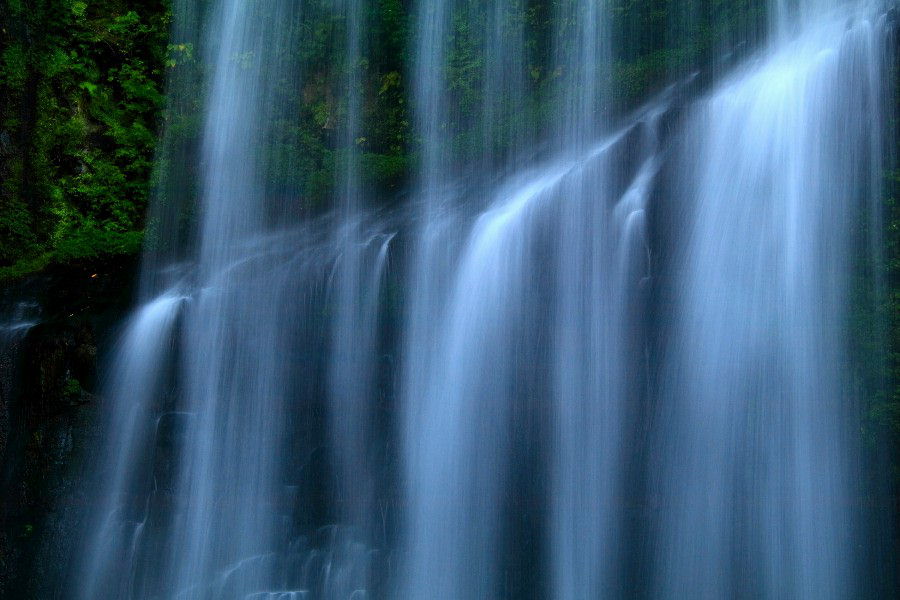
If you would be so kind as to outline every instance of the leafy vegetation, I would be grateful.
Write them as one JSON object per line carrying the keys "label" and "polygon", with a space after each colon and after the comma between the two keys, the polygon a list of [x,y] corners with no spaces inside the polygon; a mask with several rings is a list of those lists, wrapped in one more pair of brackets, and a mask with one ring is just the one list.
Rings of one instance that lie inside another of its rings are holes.
{"label": "leafy vegetation", "polygon": [[[107,252],[134,252],[139,247],[151,192],[161,205],[179,203],[180,222],[164,227],[167,237],[183,236],[192,216],[197,174],[191,171],[199,146],[205,68],[195,45],[201,39],[197,23],[173,24],[168,0],[0,0],[0,96],[7,100],[0,108],[0,280],[18,276],[55,262]],[[350,69],[358,70],[364,127],[353,140],[368,191],[375,202],[390,202],[405,185],[415,165],[418,145],[407,100],[410,46],[415,4],[405,0],[376,0],[366,3],[365,37],[359,58],[352,65],[341,48],[346,36],[346,15],[330,0],[305,1],[294,22],[296,47],[287,50],[301,77],[280,82],[277,102],[286,108],[274,124],[268,180],[273,194],[302,198],[300,210],[321,210],[334,199],[336,176],[348,153],[342,133],[348,110],[345,86]],[[552,42],[559,25],[553,20],[563,0],[518,0],[511,4],[512,23],[524,33],[526,99],[509,98],[480,123],[484,98],[487,3],[460,3],[467,8],[453,19],[449,39],[447,95],[455,109],[446,125],[457,160],[476,160],[488,126],[501,153],[521,131],[538,131],[552,124],[560,71],[555,68]],[[759,17],[756,1],[690,0],[697,6],[685,11],[686,2],[618,0],[612,3],[614,46],[620,49],[613,74],[621,107],[636,103],[688,65],[696,65]],[[177,92],[163,114],[165,82]],[[176,176],[165,166],[174,162],[187,166]],[[206,3],[191,7],[197,22]],[[152,178],[154,159],[163,178]],[[157,146],[164,126],[166,147]],[[151,242],[159,246],[170,242],[158,237]]]}
{"label": "leafy vegetation", "polygon": [[7,98],[0,112],[0,261],[0,277],[6,278],[50,263],[105,252],[133,252],[138,246],[149,192],[158,116],[163,103],[162,85],[170,12],[162,2],[123,0],[92,2],[73,0],[4,0],[0,18],[0,96]]}

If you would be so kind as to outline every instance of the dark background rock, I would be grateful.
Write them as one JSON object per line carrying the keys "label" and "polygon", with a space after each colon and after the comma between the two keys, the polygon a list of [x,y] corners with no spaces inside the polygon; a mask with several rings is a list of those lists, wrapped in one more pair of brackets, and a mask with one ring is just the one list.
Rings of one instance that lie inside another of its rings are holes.
{"label": "dark background rock", "polygon": [[59,575],[65,572],[74,552],[71,544],[84,517],[87,500],[82,482],[88,481],[88,465],[100,444],[99,431],[103,407],[98,372],[110,349],[117,328],[132,301],[137,265],[136,256],[120,256],[99,261],[86,261],[54,266],[42,273],[5,286],[0,292],[0,316],[13,315],[24,302],[34,314],[27,319],[35,323],[0,349],[0,539],[0,598],[59,598]]}

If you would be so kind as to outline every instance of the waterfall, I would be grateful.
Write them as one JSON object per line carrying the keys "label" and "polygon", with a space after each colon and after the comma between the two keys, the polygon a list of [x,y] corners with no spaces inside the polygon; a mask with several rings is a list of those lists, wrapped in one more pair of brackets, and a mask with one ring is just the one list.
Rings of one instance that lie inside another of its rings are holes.
{"label": "waterfall", "polygon": [[[108,594],[128,597],[135,575],[132,565],[144,530],[142,498],[147,492],[148,480],[152,480],[152,467],[142,455],[149,441],[159,435],[165,435],[167,427],[180,416],[176,413],[155,415],[155,398],[161,391],[160,375],[166,367],[167,352],[171,350],[171,336],[183,298],[172,295],[165,295],[147,304],[134,315],[123,333],[113,370],[115,379],[108,386],[113,393],[127,397],[129,402],[112,415],[113,422],[106,426],[112,434],[107,442],[110,451],[106,455],[107,465],[101,467],[107,475],[100,513],[103,517],[90,541],[89,563],[82,584],[85,598]],[[108,560],[110,556],[124,556],[127,573],[117,573]]]}
{"label": "waterfall", "polygon": [[[118,372],[108,390],[122,416],[112,425],[110,477],[104,476],[105,511],[112,523],[99,526],[82,574],[81,597],[96,598],[107,594],[124,597],[242,597],[278,580],[272,554],[280,536],[278,515],[290,510],[292,489],[282,483],[283,454],[275,449],[285,442],[288,411],[292,335],[297,289],[319,278],[320,264],[311,269],[295,248],[314,249],[304,232],[278,232],[268,225],[266,179],[273,124],[282,108],[275,95],[276,85],[292,72],[284,53],[294,18],[291,3],[223,2],[209,10],[202,47],[210,69],[199,160],[197,241],[190,268],[173,287],[148,302],[125,335]],[[156,432],[134,421],[156,412]],[[133,485],[143,486],[144,501],[131,498]],[[180,319],[178,330],[171,329],[178,312]],[[139,485],[127,480],[144,475]]]}
{"label": "waterfall", "polygon": [[[337,254],[332,280],[334,310],[328,370],[329,416],[339,520],[349,527],[346,543],[365,549],[372,547],[377,534],[381,545],[385,543],[385,531],[377,532],[376,476],[376,456],[384,460],[377,448],[378,418],[375,399],[379,396],[378,381],[380,300],[388,263],[388,252],[395,233],[382,231],[376,218],[368,214],[364,189],[360,176],[360,159],[356,142],[361,130],[361,72],[364,8],[362,1],[347,1],[343,7],[347,24],[345,89],[348,98],[347,107],[348,116],[343,134],[348,151],[335,186],[341,196],[334,200],[343,218],[336,220],[333,245]],[[329,593],[333,598],[348,598],[356,589],[365,590],[370,579],[368,558],[364,550],[355,567],[360,573],[356,580],[346,582],[346,589],[335,589]]]}
{"label": "waterfall", "polygon": [[694,108],[688,122],[683,170],[686,214],[674,281],[677,304],[663,368],[658,494],[667,499],[658,558],[658,596],[835,598],[853,596],[859,574],[853,548],[860,545],[859,482],[854,473],[860,449],[851,429],[860,405],[848,369],[847,323],[856,227],[878,202],[882,115],[879,54],[885,35],[883,17],[866,5],[840,8],[816,16],[802,15],[797,36],[780,37],[758,58],[726,80]]}
{"label": "waterfall", "polygon": [[[202,105],[197,147],[165,137],[138,306],[123,327],[105,378],[106,442],[90,486],[93,501],[70,593],[78,598],[405,599],[688,597],[840,598],[866,595],[873,560],[859,547],[872,542],[871,515],[862,510],[861,390],[854,380],[848,323],[858,262],[877,263],[885,126],[892,113],[885,96],[892,28],[887,2],[770,2],[761,19],[770,27],[764,43],[671,83],[635,107],[619,94],[614,2],[555,1],[540,53],[528,43],[532,3],[521,0],[418,0],[412,3],[407,90],[416,147],[409,188],[395,204],[380,203],[366,177],[364,140],[369,123],[372,3],[362,1],[219,0],[177,3],[173,35],[195,43],[203,67],[171,79],[168,128],[176,130],[189,97]],[[330,208],[316,212],[306,204],[294,128],[308,85],[329,89]],[[314,82],[297,50],[305,35],[327,37],[332,60]],[[307,27],[309,14],[327,15],[328,31]]]}

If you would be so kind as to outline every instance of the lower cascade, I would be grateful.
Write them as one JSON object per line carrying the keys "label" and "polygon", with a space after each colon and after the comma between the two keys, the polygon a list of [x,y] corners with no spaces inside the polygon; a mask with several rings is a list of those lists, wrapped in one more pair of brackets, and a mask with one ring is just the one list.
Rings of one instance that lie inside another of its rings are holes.
{"label": "lower cascade", "polygon": [[[362,84],[373,60],[373,1],[218,0],[174,3],[173,44],[186,44],[202,66],[200,80],[170,75],[168,110],[143,261],[139,304],[122,326],[103,378],[103,441],[87,487],[90,498],[61,597],[200,600],[594,598],[890,598],[893,524],[868,487],[882,475],[869,465],[859,419],[869,390],[859,371],[884,358],[884,342],[860,343],[848,326],[861,305],[879,305],[886,284],[873,275],[883,262],[883,173],[892,166],[897,6],[886,1],[752,1],[760,26],[697,69],[677,71],[640,102],[624,103],[615,82],[623,36],[614,19],[619,2],[567,0],[550,3],[540,49],[530,42],[535,8],[521,0],[417,0],[412,3],[405,85],[418,147],[405,191],[387,203],[372,191],[365,148],[375,92]],[[306,163],[291,123],[303,98],[323,85],[295,49],[304,37],[327,35],[303,25],[311,11],[324,11],[335,24],[327,49],[340,58],[328,75],[341,107],[319,125],[334,142],[332,201],[326,210],[305,210],[294,176]],[[469,100],[458,81],[465,50],[478,53],[478,100]],[[179,111],[199,102],[196,144],[178,144]],[[0,327],[4,353],[35,324],[29,311]],[[709,2],[669,0],[687,13]],[[472,126],[464,152],[454,130]],[[545,110],[539,127],[522,117]],[[539,52],[550,68],[532,67]]]}

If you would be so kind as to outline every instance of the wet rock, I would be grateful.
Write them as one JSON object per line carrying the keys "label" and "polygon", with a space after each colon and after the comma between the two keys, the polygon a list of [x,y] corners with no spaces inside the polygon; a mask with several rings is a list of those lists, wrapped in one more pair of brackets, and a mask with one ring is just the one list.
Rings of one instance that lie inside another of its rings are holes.
{"label": "wet rock", "polygon": [[6,322],[23,301],[36,308],[18,337],[6,340],[0,349],[0,597],[21,598],[61,597],[57,588],[74,555],[71,543],[82,523],[88,499],[83,483],[88,480],[86,467],[99,444],[99,427],[104,405],[98,394],[97,366],[109,349],[115,328],[130,303],[137,263],[133,256],[101,261],[52,266],[49,270],[0,288],[0,321]]}

